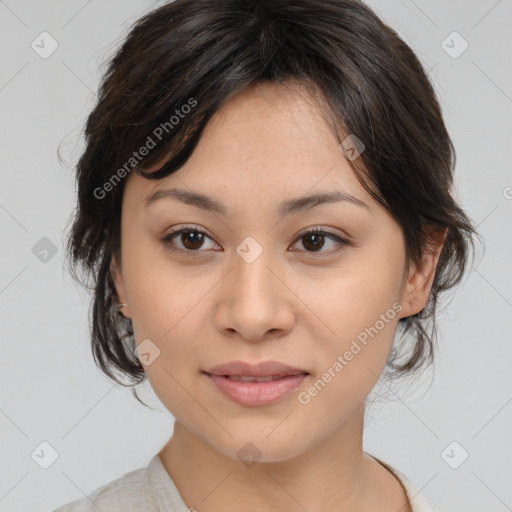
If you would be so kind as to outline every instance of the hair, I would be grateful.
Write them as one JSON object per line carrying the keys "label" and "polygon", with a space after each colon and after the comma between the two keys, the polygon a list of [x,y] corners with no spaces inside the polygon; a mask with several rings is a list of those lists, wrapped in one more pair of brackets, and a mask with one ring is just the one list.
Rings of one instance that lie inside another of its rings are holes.
{"label": "hair", "polygon": [[[322,99],[318,104],[339,141],[354,134],[366,148],[350,165],[361,184],[400,226],[405,240],[407,269],[421,261],[421,256],[445,231],[446,237],[438,261],[428,303],[421,312],[398,321],[404,337],[407,332],[413,343],[406,352],[405,345],[394,345],[386,366],[394,376],[413,373],[432,362],[436,335],[436,307],[440,295],[461,282],[477,231],[452,196],[455,150],[446,129],[436,96],[425,70],[409,46],[366,5],[356,0],[183,0],[163,4],[137,20],[109,63],[100,83],[97,101],[85,124],[85,147],[76,167],[78,199],[67,244],[69,270],[75,279],[94,291],[91,328],[92,351],[96,365],[118,384],[132,387],[132,394],[140,401],[133,387],[146,379],[144,368],[133,352],[135,345],[131,320],[121,316],[115,306],[118,301],[111,272],[112,258],[121,261],[121,206],[125,180],[121,179],[132,170],[146,179],[159,180],[177,171],[190,157],[212,115],[234,95],[257,83],[296,84]],[[151,142],[153,146],[142,159],[135,151]],[[143,160],[145,169],[157,165],[158,169],[146,173],[139,164]]]}

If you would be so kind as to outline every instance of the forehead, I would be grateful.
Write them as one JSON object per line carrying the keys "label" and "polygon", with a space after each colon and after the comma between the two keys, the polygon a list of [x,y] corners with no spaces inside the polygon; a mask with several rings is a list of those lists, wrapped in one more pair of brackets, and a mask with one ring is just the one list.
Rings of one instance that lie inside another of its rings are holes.
{"label": "forehead", "polygon": [[245,136],[255,136],[251,144],[247,144],[248,149],[263,142],[273,148],[276,144],[281,146],[283,152],[288,149],[286,142],[292,142],[294,152],[300,151],[301,147],[298,143],[302,140],[318,142],[323,139],[335,139],[334,135],[329,129],[319,107],[326,105],[319,93],[312,94],[303,87],[294,82],[279,84],[265,82],[256,84],[247,88],[233,97],[222,106],[215,114],[205,130],[205,139],[215,139],[217,143],[228,136],[239,139]]}
{"label": "forehead", "polygon": [[[127,194],[136,194],[139,199],[170,185],[192,189],[199,192],[214,191],[209,194],[221,197],[238,196],[242,203],[260,193],[260,200],[275,197],[294,197],[310,192],[341,189],[354,195],[357,191],[371,202],[371,198],[362,188],[348,162],[339,149],[339,142],[326,121],[321,98],[294,84],[283,84],[261,83],[246,89],[229,100],[214,114],[202,133],[200,141],[189,159],[180,170],[161,180],[153,181],[134,174],[129,178],[132,183],[127,185]],[[159,164],[143,170],[150,172],[160,167],[166,159]]]}

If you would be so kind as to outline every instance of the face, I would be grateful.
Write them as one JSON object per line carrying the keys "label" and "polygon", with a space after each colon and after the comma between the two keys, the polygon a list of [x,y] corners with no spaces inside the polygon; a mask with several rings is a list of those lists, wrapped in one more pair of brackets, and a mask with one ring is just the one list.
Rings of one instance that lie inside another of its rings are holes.
{"label": "face", "polygon": [[[245,90],[220,109],[208,125],[194,153],[182,169],[163,180],[151,181],[131,173],[126,184],[122,208],[122,266],[114,262],[115,282],[120,301],[127,304],[122,313],[132,319],[136,344],[140,345],[147,378],[162,403],[191,434],[232,459],[250,441],[261,453],[261,461],[280,461],[302,454],[346,429],[364,405],[364,401],[386,364],[399,318],[421,311],[429,295],[435,261],[426,258],[421,268],[412,267],[404,282],[405,248],[401,228],[360,184],[312,98],[300,90],[266,84]],[[235,361],[254,365],[271,360],[300,371],[299,375],[283,377],[271,382],[240,382],[208,374],[215,366]],[[169,195],[146,202],[147,196],[171,189],[201,194],[220,204],[225,211],[201,208],[198,201],[183,202]],[[298,202],[295,208],[282,209],[283,203],[313,195],[339,192],[341,199],[335,202]],[[168,236],[181,228],[187,231]],[[320,233],[306,234],[316,228]]]}

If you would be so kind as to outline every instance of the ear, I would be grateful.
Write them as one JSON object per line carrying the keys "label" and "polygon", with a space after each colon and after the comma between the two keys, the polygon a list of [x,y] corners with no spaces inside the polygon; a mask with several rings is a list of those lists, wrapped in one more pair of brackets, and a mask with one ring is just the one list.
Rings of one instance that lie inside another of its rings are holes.
{"label": "ear", "polygon": [[116,291],[118,299],[120,303],[126,304],[126,306],[121,307],[120,310],[124,317],[131,318],[131,314],[129,308],[129,303],[127,298],[124,280],[121,267],[121,266],[114,255],[111,262],[111,272],[112,278]]}
{"label": "ear", "polygon": [[448,228],[424,228],[428,233],[428,241],[422,255],[421,262],[417,265],[412,265],[409,271],[408,277],[402,290],[401,302],[402,308],[399,318],[405,318],[417,314],[425,308],[429,298],[440,254],[446,238]]}

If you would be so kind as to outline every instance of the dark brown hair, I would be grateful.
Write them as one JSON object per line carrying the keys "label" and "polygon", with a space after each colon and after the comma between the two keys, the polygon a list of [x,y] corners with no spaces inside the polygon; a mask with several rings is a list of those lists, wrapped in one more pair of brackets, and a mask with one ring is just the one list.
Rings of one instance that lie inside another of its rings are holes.
{"label": "dark brown hair", "polygon": [[[92,352],[98,368],[119,384],[133,386],[145,380],[144,368],[134,354],[132,321],[121,316],[115,307],[118,301],[112,279],[111,262],[115,255],[120,262],[121,204],[126,173],[132,170],[147,179],[159,180],[178,170],[193,152],[208,120],[233,95],[258,82],[295,83],[320,96],[326,118],[340,142],[350,133],[362,141],[366,149],[351,164],[362,185],[390,214],[402,228],[406,247],[407,266],[416,263],[438,229],[448,229],[438,264],[429,301],[422,311],[398,322],[403,334],[410,333],[413,342],[407,353],[403,344],[394,347],[387,365],[395,376],[415,371],[432,361],[436,331],[435,322],[437,298],[462,280],[477,231],[451,195],[456,153],[445,126],[435,92],[424,69],[410,47],[367,6],[356,0],[177,0],[163,5],[139,18],[109,63],[101,82],[97,102],[85,125],[85,148],[76,167],[78,202],[67,244],[71,275],[94,291],[91,325]],[[155,144],[142,159],[137,150],[149,145],[150,138]],[[142,170],[164,161],[163,166],[149,174]],[[79,264],[85,272],[83,282],[75,271]]]}

